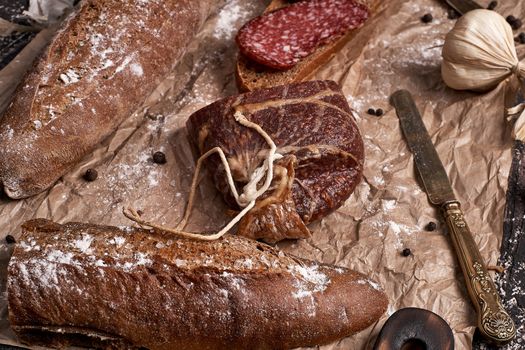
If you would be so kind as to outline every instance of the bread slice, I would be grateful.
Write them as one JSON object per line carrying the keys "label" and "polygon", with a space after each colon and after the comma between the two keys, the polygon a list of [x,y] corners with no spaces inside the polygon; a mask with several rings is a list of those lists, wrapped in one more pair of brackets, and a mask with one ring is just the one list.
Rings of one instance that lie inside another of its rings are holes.
{"label": "bread slice", "polygon": [[[271,69],[250,60],[239,52],[236,67],[236,72],[237,84],[240,91],[251,91],[262,88],[266,88],[306,80],[314,74],[321,66],[325,64],[357,34],[360,28],[350,31],[332,42],[318,47],[313,53],[303,59],[291,69],[283,71]],[[291,2],[284,0],[273,0],[266,9],[265,13],[290,5]],[[381,0],[361,0],[360,2],[368,6],[372,15],[378,11]]]}
{"label": "bread slice", "polygon": [[344,268],[319,264],[287,255],[259,242],[231,235],[209,242],[184,239],[143,229],[123,228],[77,223],[60,225],[48,220],[27,221],[8,267],[8,300],[10,324],[21,340],[28,343],[57,347],[72,345],[88,345],[96,348],[201,349],[283,349],[327,343],[348,336],[373,324],[386,310],[387,298],[376,284],[363,275]]}

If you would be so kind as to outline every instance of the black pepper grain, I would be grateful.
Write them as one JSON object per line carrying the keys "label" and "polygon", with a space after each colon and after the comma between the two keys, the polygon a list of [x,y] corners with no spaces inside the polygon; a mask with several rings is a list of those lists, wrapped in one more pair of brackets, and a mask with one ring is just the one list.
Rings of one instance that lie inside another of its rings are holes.
{"label": "black pepper grain", "polygon": [[433,18],[432,14],[428,13],[426,14],[421,17],[421,21],[424,23],[428,23],[432,22]]}
{"label": "black pepper grain", "polygon": [[164,164],[167,162],[166,157],[164,153],[160,151],[158,151],[153,154],[153,159],[154,163],[159,164]]}
{"label": "black pepper grain", "polygon": [[461,15],[459,12],[452,8],[451,7],[448,11],[448,19],[456,19],[462,16]]}
{"label": "black pepper grain", "polygon": [[411,255],[412,253],[410,249],[411,248],[406,248],[402,250],[401,255],[405,257],[407,257]]}
{"label": "black pepper grain", "polygon": [[383,109],[380,108],[376,110],[375,113],[376,116],[382,116],[384,113]]}
{"label": "black pepper grain", "polygon": [[525,44],[525,32],[521,32],[517,37],[518,38],[516,38],[519,43],[524,44]]}
{"label": "black pepper grain", "polygon": [[517,21],[516,20],[516,17],[512,16],[514,15],[510,15],[506,17],[506,21],[512,26],[513,22]]}
{"label": "black pepper grain", "polygon": [[436,223],[431,221],[431,222],[428,223],[425,228],[426,230],[431,232],[435,230],[437,227]]}
{"label": "black pepper grain", "polygon": [[90,168],[91,169],[87,169],[83,176],[83,178],[87,181],[91,182],[96,180],[98,176],[98,172],[94,169]]}
{"label": "black pepper grain", "polygon": [[7,243],[8,244],[12,244],[16,243],[16,242],[15,238],[11,235],[7,235],[5,238],[5,239]]}
{"label": "black pepper grain", "polygon": [[376,110],[372,108],[369,108],[367,111],[368,114],[372,115],[376,115]]}
{"label": "black pepper grain", "polygon": [[516,30],[522,27],[522,21],[519,19],[517,19],[510,24],[513,30]]}
{"label": "black pepper grain", "polygon": [[487,9],[492,10],[493,10],[497,7],[498,3],[497,1],[492,1],[488,4]]}

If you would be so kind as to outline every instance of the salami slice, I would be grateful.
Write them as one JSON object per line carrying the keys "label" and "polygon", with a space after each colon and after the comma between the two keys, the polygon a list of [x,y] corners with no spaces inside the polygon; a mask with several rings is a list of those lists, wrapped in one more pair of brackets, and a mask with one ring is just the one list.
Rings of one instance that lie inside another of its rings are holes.
{"label": "salami slice", "polygon": [[239,31],[236,40],[241,52],[250,59],[271,68],[282,70],[290,69],[303,58],[311,54],[319,46],[330,42],[339,36],[362,25],[368,19],[369,11],[366,6],[353,0],[309,0],[299,2],[255,18],[244,25]]}
{"label": "salami slice", "polygon": [[[322,218],[342,205],[360,181],[363,169],[364,151],[362,139],[347,102],[338,85],[332,81],[310,81],[264,89],[222,99],[192,114],[187,123],[187,130],[201,155],[216,147],[223,149],[237,188],[242,189],[254,172],[266,159],[269,146],[260,134],[239,124],[234,117],[239,110],[250,121],[257,124],[270,136],[282,158],[276,161],[272,185],[256,202],[255,206],[239,224],[238,234],[271,242],[287,238],[302,238],[310,236],[305,224]],[[213,176],[216,187],[222,192],[227,203],[234,208],[238,208],[228,185],[224,167],[218,155],[207,158],[206,163]]]}

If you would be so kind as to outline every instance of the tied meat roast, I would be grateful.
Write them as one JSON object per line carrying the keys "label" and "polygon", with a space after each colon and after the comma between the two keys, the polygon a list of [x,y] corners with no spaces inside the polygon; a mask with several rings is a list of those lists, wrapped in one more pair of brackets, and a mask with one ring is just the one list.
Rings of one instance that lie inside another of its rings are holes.
{"label": "tied meat roast", "polygon": [[[215,147],[220,147],[225,154],[238,191],[248,182],[255,169],[261,165],[268,155],[269,145],[259,133],[238,123],[233,114],[240,113],[248,120],[260,126],[271,138],[277,147],[277,153],[284,156],[274,162],[274,173],[270,188],[256,201],[255,205],[239,223],[238,234],[248,237],[273,242],[288,238],[306,238],[311,234],[305,225],[322,218],[341,206],[354,190],[362,176],[364,157],[364,148],[362,139],[351,110],[339,86],[334,81],[310,81],[264,89],[222,99],[192,114],[187,123],[189,134],[201,155]],[[221,162],[219,156],[215,154],[206,162],[217,188],[223,195],[225,200],[232,208],[239,209],[229,187],[224,166]]]}

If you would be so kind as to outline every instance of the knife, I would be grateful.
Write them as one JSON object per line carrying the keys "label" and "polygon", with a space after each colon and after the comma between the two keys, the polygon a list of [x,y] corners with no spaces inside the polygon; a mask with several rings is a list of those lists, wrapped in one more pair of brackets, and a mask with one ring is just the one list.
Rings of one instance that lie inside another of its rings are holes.
{"label": "knife", "polygon": [[469,11],[477,9],[482,9],[483,7],[471,0],[446,0],[447,3],[458,12],[462,15]]}
{"label": "knife", "polygon": [[405,90],[399,90],[392,95],[391,101],[395,108],[400,121],[401,128],[411,151],[414,155],[414,160],[430,202],[434,205],[440,207],[445,220],[466,282],[468,293],[477,312],[477,325],[481,335],[488,341],[497,345],[502,345],[509,342],[515,337],[516,329],[513,321],[505,310],[502,304],[494,283],[489,275],[478,248],[466,222],[459,202],[455,196],[445,170],[434,147],[415,104],[409,92]]}

